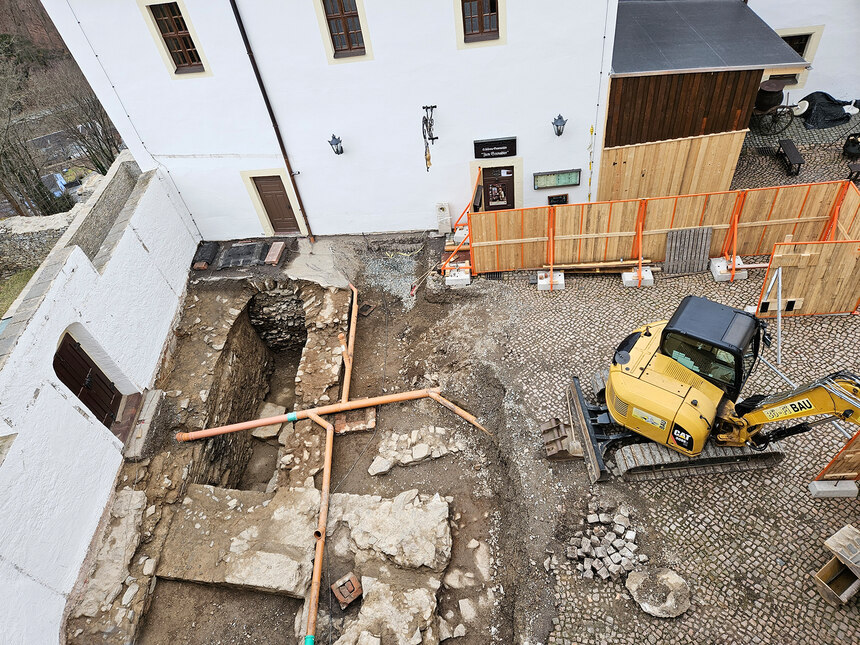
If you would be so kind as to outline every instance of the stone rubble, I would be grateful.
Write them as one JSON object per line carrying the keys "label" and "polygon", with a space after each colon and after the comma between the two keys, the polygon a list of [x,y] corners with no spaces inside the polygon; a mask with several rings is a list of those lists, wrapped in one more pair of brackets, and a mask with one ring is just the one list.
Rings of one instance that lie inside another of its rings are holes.
{"label": "stone rubble", "polygon": [[393,433],[380,441],[377,455],[368,469],[369,475],[378,475],[388,473],[394,465],[407,466],[431,459],[438,459],[448,454],[460,452],[465,449],[466,445],[464,441],[451,435],[453,429],[431,426],[415,429],[408,433]]}
{"label": "stone rubble", "polygon": [[566,548],[566,556],[569,560],[578,561],[576,568],[582,578],[619,581],[623,579],[639,565],[647,563],[649,559],[647,555],[637,553],[639,547],[636,543],[637,531],[632,529],[628,508],[622,504],[617,510],[610,504],[592,499],[588,500],[588,513],[585,518],[586,526],[581,530],[576,531],[570,539]]}
{"label": "stone rubble", "polygon": [[689,587],[684,579],[673,570],[665,568],[651,568],[633,572],[627,577],[626,586],[633,598],[645,612],[655,617],[670,618],[675,618],[686,612],[691,607]]}

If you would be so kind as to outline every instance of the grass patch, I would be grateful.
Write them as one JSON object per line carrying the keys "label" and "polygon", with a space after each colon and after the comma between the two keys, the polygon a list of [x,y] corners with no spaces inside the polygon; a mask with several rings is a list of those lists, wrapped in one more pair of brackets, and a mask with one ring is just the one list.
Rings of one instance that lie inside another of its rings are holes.
{"label": "grass patch", "polygon": [[36,270],[36,268],[20,271],[11,275],[8,279],[0,283],[0,318],[4,314],[9,307],[14,302]]}

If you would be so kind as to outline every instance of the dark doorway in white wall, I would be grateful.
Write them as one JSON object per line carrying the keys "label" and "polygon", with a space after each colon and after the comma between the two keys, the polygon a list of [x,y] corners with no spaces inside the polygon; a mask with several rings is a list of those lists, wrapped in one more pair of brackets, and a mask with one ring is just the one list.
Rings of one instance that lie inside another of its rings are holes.
{"label": "dark doorway in white wall", "polygon": [[272,226],[275,235],[288,235],[300,233],[299,225],[291,206],[281,176],[269,176],[253,177],[253,181],[267,216]]}
{"label": "dark doorway in white wall", "polygon": [[70,334],[65,333],[53,358],[54,370],[58,377],[93,414],[102,423],[109,429],[116,419],[123,397],[115,385],[86,353],[81,346]]}
{"label": "dark doorway in white wall", "polygon": [[486,211],[514,209],[515,205],[514,192],[514,166],[505,167],[486,168],[482,169],[483,177],[484,202]]}

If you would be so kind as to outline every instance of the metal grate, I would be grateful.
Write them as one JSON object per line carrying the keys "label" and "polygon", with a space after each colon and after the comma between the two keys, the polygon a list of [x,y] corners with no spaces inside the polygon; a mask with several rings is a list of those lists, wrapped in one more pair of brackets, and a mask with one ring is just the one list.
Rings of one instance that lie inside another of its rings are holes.
{"label": "metal grate", "polygon": [[260,242],[253,242],[249,243],[241,243],[235,244],[223,252],[218,263],[218,269],[233,267],[241,267],[262,265],[270,247],[270,243]]}
{"label": "metal grate", "polygon": [[664,273],[668,275],[688,273],[705,272],[708,268],[710,244],[711,246],[712,230],[709,226],[670,230],[667,236],[666,257],[663,269]]}

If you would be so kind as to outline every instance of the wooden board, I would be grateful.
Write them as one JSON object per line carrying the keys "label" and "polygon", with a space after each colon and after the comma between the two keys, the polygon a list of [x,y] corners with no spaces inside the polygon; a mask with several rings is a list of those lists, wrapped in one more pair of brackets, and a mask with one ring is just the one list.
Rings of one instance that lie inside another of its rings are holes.
{"label": "wooden board", "polygon": [[598,199],[602,201],[723,191],[729,189],[747,130],[731,132],[619,147],[605,147],[602,152],[598,182]]}
{"label": "wooden board", "polygon": [[836,456],[820,474],[818,479],[831,481],[836,480],[860,480],[860,432],[857,432],[846,444]]}
{"label": "wooden board", "polygon": [[640,204],[644,204],[642,254],[653,262],[661,262],[665,259],[668,232],[675,229],[707,227],[712,229],[709,257],[720,256],[731,225],[732,215],[738,207],[737,253],[742,256],[771,254],[774,244],[784,242],[789,235],[794,242],[818,242],[844,189],[845,194],[840,211],[840,236],[846,225],[853,231],[860,229],[860,216],[855,215],[860,201],[860,194],[845,181],[687,195],[471,213],[471,245],[476,273],[541,268],[549,264],[550,212],[554,213],[554,265],[614,261],[638,257],[634,247],[636,226]]}
{"label": "wooden board", "polygon": [[707,271],[709,262],[709,250],[711,245],[712,229],[708,227],[698,227],[694,228],[671,230],[667,235],[666,258],[663,270],[667,275]]}
{"label": "wooden board", "polygon": [[776,316],[778,295],[774,292],[764,301],[765,291],[777,269],[782,268],[782,303],[784,316],[841,313],[854,312],[860,304],[860,282],[857,278],[860,273],[860,241],[838,241],[828,242],[784,243],[776,244],[764,281],[758,307],[758,317],[771,318]]}
{"label": "wooden board", "polygon": [[837,239],[860,239],[860,190],[852,181],[848,187],[843,201],[841,205],[838,220],[837,235]]}
{"label": "wooden board", "polygon": [[728,71],[622,77],[611,78],[607,115],[605,146],[612,147],[690,137],[723,132],[736,131],[747,127],[762,75],[762,70]]}

